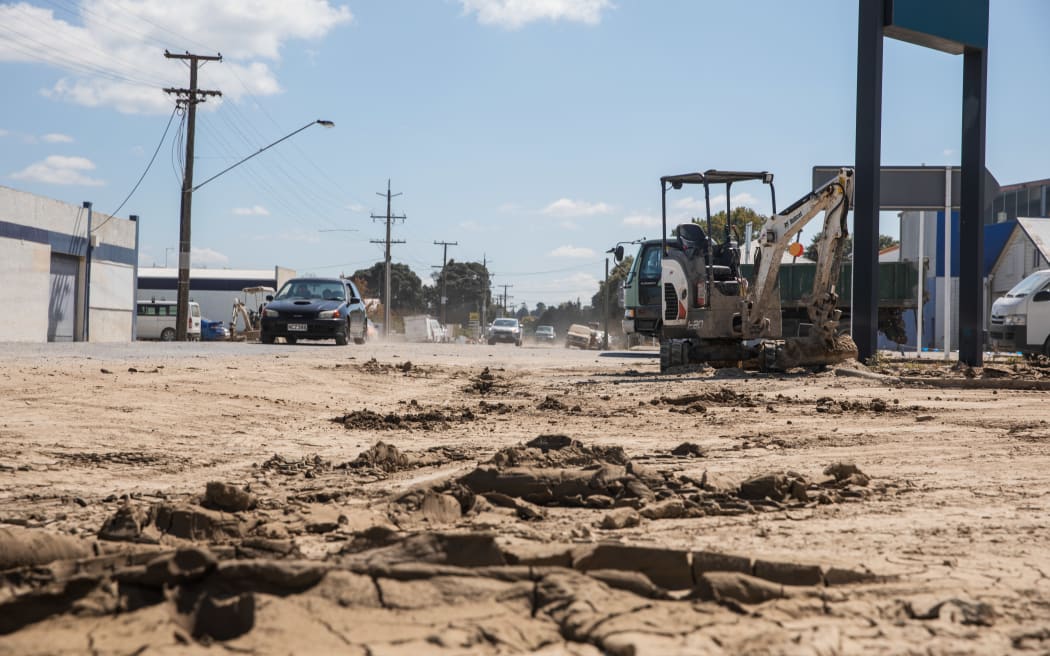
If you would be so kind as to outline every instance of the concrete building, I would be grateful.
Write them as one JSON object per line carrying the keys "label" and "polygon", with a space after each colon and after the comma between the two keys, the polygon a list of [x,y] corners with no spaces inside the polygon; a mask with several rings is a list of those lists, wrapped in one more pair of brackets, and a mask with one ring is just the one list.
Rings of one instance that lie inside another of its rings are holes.
{"label": "concrete building", "polygon": [[[261,299],[246,298],[242,290],[248,287],[266,286],[278,289],[288,280],[296,276],[295,270],[277,266],[271,269],[214,269],[196,268],[190,270],[190,298],[200,305],[203,318],[228,322],[231,318],[234,298],[240,298],[251,309],[256,309]],[[139,268],[138,283],[138,300],[177,300],[178,268]]]}
{"label": "concrete building", "polygon": [[137,259],[137,222],[93,212],[89,205],[79,206],[0,186],[0,305],[6,309],[0,324],[0,341],[22,341],[31,342],[64,341],[118,342],[131,340],[133,327],[135,270]]}

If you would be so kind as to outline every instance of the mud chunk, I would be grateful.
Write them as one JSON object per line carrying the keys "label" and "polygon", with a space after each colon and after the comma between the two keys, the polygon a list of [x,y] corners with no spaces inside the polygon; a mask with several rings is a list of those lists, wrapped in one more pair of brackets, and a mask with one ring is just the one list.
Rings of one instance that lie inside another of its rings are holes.
{"label": "mud chunk", "polygon": [[693,457],[700,458],[706,455],[699,445],[689,442],[684,442],[670,451],[672,455],[680,457]]}
{"label": "mud chunk", "polygon": [[853,463],[841,463],[834,463],[825,468],[823,473],[834,477],[837,483],[862,486],[867,486],[871,479],[866,475]]}
{"label": "mud chunk", "polygon": [[515,510],[520,518],[524,520],[536,520],[545,518],[545,512],[539,507],[522,499],[515,498],[508,495],[497,492],[490,492],[483,495],[485,499],[494,505]]}
{"label": "mud chunk", "polygon": [[836,585],[844,585],[871,582],[879,578],[873,573],[866,570],[858,570],[833,567],[829,567],[824,575],[824,579],[825,585],[831,586]]}
{"label": "mud chunk", "polygon": [[347,464],[352,468],[369,467],[379,469],[388,473],[395,472],[410,466],[410,459],[395,446],[380,441],[359,455],[356,459]]}
{"label": "mud chunk", "polygon": [[776,473],[758,476],[747,480],[740,484],[739,496],[745,499],[756,500],[767,498],[775,500],[783,499],[790,492],[790,482],[784,474]]}
{"label": "mud chunk", "polygon": [[255,594],[247,592],[226,598],[220,598],[210,595],[204,595],[200,600],[193,614],[192,633],[197,639],[208,638],[221,641],[230,640],[249,632],[253,628],[255,619]]}
{"label": "mud chunk", "polygon": [[730,601],[746,604],[758,604],[787,596],[782,586],[759,578],[736,572],[710,572],[703,574],[699,579],[694,594],[697,598],[707,601]]}
{"label": "mud chunk", "polygon": [[705,470],[701,478],[700,485],[703,490],[716,494],[727,495],[735,495],[739,492],[740,486],[737,482],[724,475]]}
{"label": "mud chunk", "polygon": [[0,570],[4,570],[19,567],[42,565],[57,560],[70,560],[86,557],[92,554],[90,544],[79,539],[49,532],[44,530],[13,527],[0,527]]}
{"label": "mud chunk", "polygon": [[156,543],[161,535],[150,525],[151,521],[150,513],[144,508],[125,504],[118,508],[112,516],[105,521],[98,534],[99,538],[105,540]]}
{"label": "mud chunk", "polygon": [[655,584],[665,589],[672,590],[689,589],[693,584],[687,552],[667,549],[607,544],[600,544],[582,550],[577,556],[573,564],[574,569],[586,572],[597,569],[637,571],[645,575]]}
{"label": "mud chunk", "polygon": [[537,405],[537,408],[541,410],[554,410],[552,411],[564,410],[568,407],[565,404],[551,396],[546,396],[544,400]]}
{"label": "mud chunk", "polygon": [[667,599],[669,596],[666,591],[656,586],[643,574],[637,572],[609,569],[611,570],[592,570],[588,572],[589,576],[600,581],[612,588],[627,591],[642,597],[652,599]]}
{"label": "mud chunk", "polygon": [[99,580],[90,576],[78,576],[60,583],[53,584],[43,589],[30,592],[13,598],[0,604],[0,636],[10,634],[31,624],[52,616],[68,612],[74,604],[95,592],[99,586]]}
{"label": "mud chunk", "polygon": [[641,515],[648,519],[672,519],[686,517],[690,514],[682,499],[673,497],[645,507],[641,511]]}
{"label": "mud chunk", "polygon": [[454,523],[460,519],[462,514],[460,502],[452,495],[428,491],[423,498],[420,509],[425,519],[433,525]]}
{"label": "mud chunk", "polygon": [[189,505],[179,505],[159,504],[155,510],[155,525],[161,532],[180,538],[192,540],[219,541],[242,536],[244,529],[242,522],[235,517],[220,512]]}
{"label": "mud chunk", "polygon": [[117,572],[116,578],[122,582],[151,587],[171,586],[190,581],[199,580],[214,570],[218,561],[207,549],[191,548],[178,549],[175,553],[157,557],[141,567],[129,567]]}
{"label": "mud chunk", "polygon": [[711,572],[736,572],[750,575],[753,569],[751,559],[747,557],[708,551],[695,551],[692,556],[693,569],[695,577],[698,581],[700,574]]}
{"label": "mud chunk", "polygon": [[206,507],[229,512],[238,512],[247,510],[256,506],[256,499],[252,494],[234,485],[217,481],[207,482],[204,503]]}
{"label": "mud chunk", "polygon": [[753,570],[755,576],[765,580],[791,586],[806,586],[821,585],[823,581],[823,573],[821,567],[817,565],[809,565],[787,562],[755,560]]}
{"label": "mud chunk", "polygon": [[640,514],[632,508],[626,507],[622,507],[613,510],[606,514],[601,521],[600,528],[608,530],[616,530],[638,526],[640,522]]}
{"label": "mud chunk", "polygon": [[945,600],[913,600],[904,603],[904,613],[912,619],[925,620],[939,619],[949,621],[957,624],[983,626],[993,626],[996,614],[992,606],[986,603],[953,598]]}

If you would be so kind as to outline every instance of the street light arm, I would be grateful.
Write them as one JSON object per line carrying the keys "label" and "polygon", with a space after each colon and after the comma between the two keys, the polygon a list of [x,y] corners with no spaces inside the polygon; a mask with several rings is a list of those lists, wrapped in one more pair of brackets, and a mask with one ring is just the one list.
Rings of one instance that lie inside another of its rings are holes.
{"label": "street light arm", "polygon": [[265,151],[316,124],[329,128],[334,127],[334,122],[320,119],[311,122],[270,144],[260,149],[254,153],[242,159],[216,174],[210,177],[192,188],[192,191],[196,191],[211,181],[260,154]]}

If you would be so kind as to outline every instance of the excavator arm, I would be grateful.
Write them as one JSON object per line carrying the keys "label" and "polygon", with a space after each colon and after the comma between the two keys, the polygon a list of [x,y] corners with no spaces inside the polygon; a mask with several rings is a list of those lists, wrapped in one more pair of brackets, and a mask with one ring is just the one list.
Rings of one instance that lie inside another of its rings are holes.
{"label": "excavator arm", "polygon": [[847,233],[846,218],[853,195],[853,169],[841,168],[835,178],[801,198],[785,210],[770,217],[759,232],[754,279],[746,297],[747,320],[743,322],[744,338],[760,336],[769,320],[768,315],[775,294],[779,294],[777,286],[782,257],[791,242],[809,221],[821,211],[825,212],[824,228],[817,241],[817,268],[807,310],[814,327],[821,332],[834,331],[839,315],[835,285],[839,276]]}

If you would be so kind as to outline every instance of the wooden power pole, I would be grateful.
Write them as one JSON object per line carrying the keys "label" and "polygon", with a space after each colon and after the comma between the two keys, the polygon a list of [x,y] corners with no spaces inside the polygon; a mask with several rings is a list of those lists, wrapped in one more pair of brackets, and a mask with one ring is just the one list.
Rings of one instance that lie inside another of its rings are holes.
{"label": "wooden power pole", "polygon": [[179,267],[177,298],[176,341],[183,341],[187,339],[189,316],[189,298],[191,247],[191,216],[193,185],[193,177],[196,105],[200,102],[204,102],[207,96],[221,96],[221,91],[197,89],[198,66],[201,61],[222,61],[222,56],[204,56],[187,53],[183,54],[175,54],[165,51],[164,58],[188,60],[190,71],[190,85],[189,89],[175,88],[165,88],[164,92],[177,96],[176,104],[187,111],[187,126],[185,164],[180,206]]}

